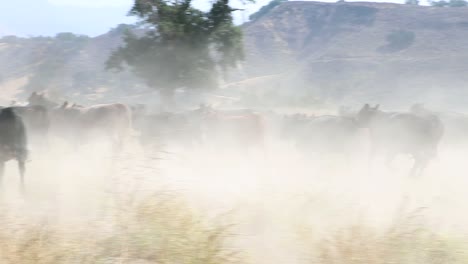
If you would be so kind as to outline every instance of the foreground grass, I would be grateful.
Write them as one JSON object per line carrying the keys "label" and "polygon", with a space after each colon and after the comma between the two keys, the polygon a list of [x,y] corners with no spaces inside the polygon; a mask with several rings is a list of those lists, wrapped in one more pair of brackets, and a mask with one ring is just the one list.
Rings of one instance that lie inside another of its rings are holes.
{"label": "foreground grass", "polygon": [[[5,264],[23,263],[27,264],[96,263],[109,264],[113,263],[132,264],[223,264],[246,263],[240,252],[231,246],[233,242],[230,232],[230,226],[209,222],[198,214],[179,197],[172,194],[159,194],[138,200],[120,200],[110,214],[84,226],[69,226],[52,222],[21,219],[11,216],[4,212],[0,213],[0,263]],[[301,258],[304,263],[319,264],[468,264],[468,244],[465,239],[445,236],[430,229],[420,211],[407,214],[400,212],[388,228],[374,227],[362,222],[344,227],[335,231],[328,231],[324,238],[314,238],[314,231],[307,234],[306,229],[302,227],[300,243],[306,250],[307,258]],[[285,254],[295,254],[279,245],[277,249]],[[269,260],[261,263],[277,263],[265,256]],[[274,234],[268,234],[272,239]]]}
{"label": "foreground grass", "polygon": [[133,206],[117,212],[105,221],[94,223],[82,228],[76,227],[65,227],[44,222],[38,223],[25,222],[21,224],[18,220],[5,217],[1,218],[0,241],[0,264],[32,263],[42,264],[63,263],[169,263],[215,264],[241,263],[238,252],[229,246],[230,235],[228,226],[208,224],[196,214],[181,200],[172,196],[161,196],[157,195],[138,202]]}
{"label": "foreground grass", "polygon": [[[0,264],[21,263],[27,264],[78,263],[128,263],[147,264],[151,263],[164,264],[224,264],[245,263],[239,252],[230,247],[231,237],[228,226],[206,223],[178,197],[157,195],[140,201],[130,208],[117,210],[108,224],[94,223],[84,227],[62,226],[46,222],[23,222],[5,217],[0,219]],[[416,214],[400,215],[386,230],[361,223],[342,228],[335,232],[330,232],[328,237],[312,241],[303,237],[302,241],[310,257],[303,263],[326,264],[468,264],[468,244],[461,240],[447,237],[430,230],[425,224],[424,220]]]}
{"label": "foreground grass", "polygon": [[405,215],[399,215],[387,229],[375,228],[365,224],[352,225],[344,228],[334,233],[325,239],[321,239],[318,243],[313,243],[313,248],[309,248],[309,252],[312,257],[310,263],[333,264],[446,264],[457,264],[468,263],[468,243],[459,238],[447,237],[430,230],[424,223],[423,218],[416,213]]}

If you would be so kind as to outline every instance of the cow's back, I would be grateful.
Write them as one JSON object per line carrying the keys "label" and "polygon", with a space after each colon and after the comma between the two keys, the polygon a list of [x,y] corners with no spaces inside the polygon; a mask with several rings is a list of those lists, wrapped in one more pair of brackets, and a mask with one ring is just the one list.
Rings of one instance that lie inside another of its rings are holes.
{"label": "cow's back", "polygon": [[345,153],[351,150],[350,148],[355,144],[358,134],[359,128],[354,119],[349,117],[335,116],[328,115],[326,116],[320,116],[308,118],[302,121],[304,123],[298,134],[298,137],[296,141],[299,147],[318,152],[343,152]]}
{"label": "cow's back", "polygon": [[261,115],[250,110],[244,109],[239,110],[217,111],[206,116],[203,122],[204,123],[203,128],[206,140],[216,140],[218,144],[227,143],[233,143],[248,146],[260,144],[260,145],[264,145],[265,129],[264,121]]}
{"label": "cow's back", "polygon": [[393,149],[396,151],[413,152],[436,147],[440,140],[443,134],[443,125],[439,118],[435,116],[423,116],[410,113],[393,113],[386,118],[375,124],[372,130],[372,137],[374,142],[387,148]]}
{"label": "cow's back", "polygon": [[131,128],[131,112],[129,108],[125,105],[120,103],[116,103],[112,104],[104,104],[87,107],[80,109],[79,121],[82,127],[87,128],[107,128],[112,129],[116,128],[129,129]]}
{"label": "cow's back", "polygon": [[85,107],[81,109],[81,114],[83,118],[90,120],[102,121],[111,118],[123,117],[126,115],[131,115],[129,108],[123,104],[117,103],[113,104],[104,104],[94,105],[89,107]]}

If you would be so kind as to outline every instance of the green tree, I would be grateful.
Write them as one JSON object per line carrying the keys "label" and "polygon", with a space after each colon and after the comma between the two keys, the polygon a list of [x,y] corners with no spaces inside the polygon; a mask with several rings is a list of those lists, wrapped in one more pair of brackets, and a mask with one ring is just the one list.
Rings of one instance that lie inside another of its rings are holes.
{"label": "green tree", "polygon": [[448,4],[451,7],[463,7],[468,6],[468,2],[465,0],[450,0]]}
{"label": "green tree", "polygon": [[411,46],[414,42],[416,36],[414,32],[410,31],[402,30],[396,30],[398,31],[393,31],[389,33],[386,37],[386,41],[387,41],[386,45],[380,47],[377,49],[381,52],[396,52],[407,48]]}
{"label": "green tree", "polygon": [[464,0],[450,0],[448,1],[442,0],[438,1],[432,1],[429,3],[433,6],[438,7],[464,7],[468,6],[468,1]]}
{"label": "green tree", "polygon": [[405,4],[410,5],[419,5],[420,1],[419,3],[419,0],[406,0],[405,3]]}
{"label": "green tree", "polygon": [[232,14],[236,9],[229,7],[229,0],[218,0],[214,1],[209,11],[202,11],[193,7],[190,0],[136,0],[129,14],[139,18],[140,30],[127,30],[124,37],[124,45],[112,53],[107,62],[107,69],[122,70],[125,65],[130,67],[135,74],[146,81],[147,85],[160,91],[162,96],[167,100],[172,100],[175,89],[212,89],[216,87],[220,74],[236,64],[243,59],[242,36],[240,28],[234,25]]}
{"label": "green tree", "polygon": [[431,6],[440,7],[444,7],[448,6],[448,2],[444,0],[439,0],[441,1],[430,1]]}
{"label": "green tree", "polygon": [[266,5],[262,7],[256,12],[250,15],[249,18],[251,21],[255,21],[257,20],[269,12],[274,8],[284,2],[286,2],[289,0],[273,0]]}

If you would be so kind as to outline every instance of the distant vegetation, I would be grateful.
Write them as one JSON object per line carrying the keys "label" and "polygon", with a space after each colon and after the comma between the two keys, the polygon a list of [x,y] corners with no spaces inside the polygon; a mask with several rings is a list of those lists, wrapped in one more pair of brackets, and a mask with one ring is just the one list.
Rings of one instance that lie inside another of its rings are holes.
{"label": "distant vegetation", "polygon": [[439,7],[464,7],[468,6],[468,1],[464,0],[450,0],[448,1],[442,0],[438,1],[430,1],[430,3],[432,6]]}
{"label": "distant vegetation", "polygon": [[105,61],[118,44],[124,32],[134,27],[122,24],[111,30],[107,34],[93,38],[87,36],[70,33],[60,33],[55,36],[49,37],[40,36],[27,38],[12,36],[6,36],[0,39],[0,44],[3,48],[0,53],[3,81],[6,82],[26,75],[25,83],[18,82],[24,96],[32,91],[39,91],[46,90],[60,97],[73,94],[76,98],[82,96],[95,98],[96,92],[99,88],[112,87],[112,94],[119,96],[123,93],[139,93],[144,87],[141,81],[128,71],[117,74],[105,71]]}
{"label": "distant vegetation", "polygon": [[250,21],[255,21],[257,20],[269,12],[274,8],[282,3],[289,1],[287,0],[272,0],[271,2],[266,5],[262,7],[256,12],[250,15],[249,17]]}
{"label": "distant vegetation", "polygon": [[88,36],[80,35],[76,35],[72,33],[58,33],[55,38],[47,37],[41,37],[35,38],[37,42],[42,42],[46,45],[43,50],[43,60],[38,65],[34,75],[30,78],[28,83],[25,88],[28,90],[43,90],[47,88],[54,90],[60,89],[61,83],[57,82],[60,78],[67,63],[74,55],[78,54],[81,49],[87,44],[90,38]]}
{"label": "distant vegetation", "polygon": [[419,0],[406,0],[405,4],[410,5],[419,5],[420,4]]}
{"label": "distant vegetation", "polygon": [[362,25],[370,26],[374,22],[376,17],[377,9],[373,7],[363,6],[344,5],[340,5],[336,7],[335,15],[334,13],[331,17],[333,19],[329,22],[339,25],[347,24]]}
{"label": "distant vegetation", "polygon": [[394,52],[399,51],[405,49],[409,47],[413,44],[415,37],[415,33],[411,31],[401,30],[397,30],[399,31],[394,31],[388,34],[386,38],[387,44],[379,48],[379,51],[384,52]]}
{"label": "distant vegetation", "polygon": [[391,33],[387,36],[387,40],[390,46],[391,46],[395,48],[404,48],[409,46],[413,42],[415,37],[415,33],[410,31],[400,30],[399,31],[395,31]]}

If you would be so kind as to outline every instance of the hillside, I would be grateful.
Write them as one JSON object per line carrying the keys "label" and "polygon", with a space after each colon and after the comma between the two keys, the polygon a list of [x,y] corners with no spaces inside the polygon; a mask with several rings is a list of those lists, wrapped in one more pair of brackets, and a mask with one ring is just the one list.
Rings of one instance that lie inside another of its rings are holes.
{"label": "hillside", "polygon": [[253,23],[247,24],[244,28],[248,59],[245,65],[245,74],[251,77],[262,75],[281,74],[279,78],[292,80],[284,89],[302,88],[306,92],[350,104],[366,101],[385,101],[391,104],[424,101],[439,105],[443,103],[460,106],[467,103],[468,91],[466,84],[468,80],[468,36],[468,8],[445,8],[379,3],[356,2],[352,3],[286,2],[276,7],[267,14]]}
{"label": "hillside", "polygon": [[[93,38],[81,35],[75,35],[71,33],[61,33],[54,37],[19,38],[12,36],[7,36],[0,39],[0,87],[2,91],[6,90],[10,92],[0,94],[0,99],[3,103],[13,94],[22,99],[32,91],[49,90],[53,96],[71,98],[76,101],[97,100],[110,96],[122,96],[131,93],[137,93],[144,89],[142,84],[131,74],[127,72],[116,74],[105,70],[105,63],[111,51],[121,45],[122,33],[127,26],[121,25],[103,35]],[[110,93],[110,87],[112,87],[112,93]]]}
{"label": "hillside", "polygon": [[[350,104],[359,104],[365,101],[385,103],[394,106],[405,105],[415,101],[422,101],[439,106],[446,103],[455,108],[468,105],[468,90],[465,86],[468,81],[468,37],[468,8],[446,8],[365,2],[341,3],[304,2],[296,1],[282,3],[254,21],[243,25],[247,59],[240,69],[231,73],[227,89],[243,90],[251,104],[259,103],[266,95],[273,101],[286,98],[291,102],[307,105],[321,100]],[[110,51],[120,45],[123,27],[119,26],[108,33],[95,38],[63,34],[55,38],[35,38],[27,39],[8,37],[0,38],[0,88],[6,93],[0,99],[32,90],[49,89],[58,93],[77,96],[87,100],[98,100],[109,95],[121,96],[146,92],[143,84],[129,73],[115,74],[104,71],[104,63]],[[225,90],[225,94],[233,95],[232,91]]]}

